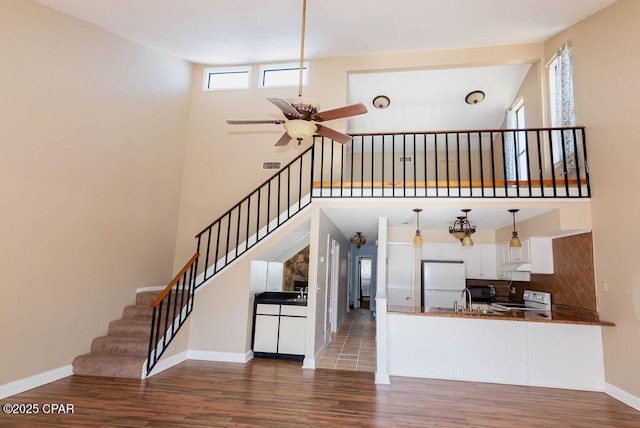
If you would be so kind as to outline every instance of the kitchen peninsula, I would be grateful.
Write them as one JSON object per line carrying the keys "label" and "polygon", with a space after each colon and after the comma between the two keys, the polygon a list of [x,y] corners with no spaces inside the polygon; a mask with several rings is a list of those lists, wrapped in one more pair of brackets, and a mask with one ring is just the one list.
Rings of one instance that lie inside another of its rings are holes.
{"label": "kitchen peninsula", "polygon": [[391,305],[387,312],[388,339],[387,348],[389,375],[474,381],[551,387],[586,390],[602,390],[604,383],[604,367],[601,329],[615,324],[553,311],[549,318],[532,317],[524,311],[509,311],[497,313],[465,312],[445,312],[429,308],[422,312],[418,310],[414,312],[405,307],[395,308]]}

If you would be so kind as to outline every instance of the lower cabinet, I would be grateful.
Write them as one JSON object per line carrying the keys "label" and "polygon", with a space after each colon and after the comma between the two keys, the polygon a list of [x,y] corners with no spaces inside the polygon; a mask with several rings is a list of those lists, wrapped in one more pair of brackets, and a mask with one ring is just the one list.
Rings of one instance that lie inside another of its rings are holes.
{"label": "lower cabinet", "polygon": [[306,319],[307,306],[294,305],[263,304],[256,304],[254,326],[253,349],[254,354],[258,356],[304,356],[305,345]]}

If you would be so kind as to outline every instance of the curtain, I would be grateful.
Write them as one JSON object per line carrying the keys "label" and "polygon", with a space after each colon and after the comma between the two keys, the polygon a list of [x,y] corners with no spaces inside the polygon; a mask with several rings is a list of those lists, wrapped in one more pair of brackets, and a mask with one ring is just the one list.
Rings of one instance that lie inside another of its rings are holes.
{"label": "curtain", "polygon": [[[516,163],[515,150],[515,133],[509,132],[504,132],[504,158],[506,166],[506,180],[515,180],[516,176],[515,161]],[[505,123],[506,123],[506,129],[516,129],[516,122],[515,113],[510,109],[507,111]]]}
{"label": "curtain", "polygon": [[[556,89],[555,100],[556,102],[555,109],[556,116],[558,123],[553,125],[562,127],[569,126],[576,126],[576,114],[573,83],[573,73],[571,44],[567,41],[561,47],[557,53],[557,67],[555,75],[556,79],[555,85]],[[572,131],[568,130],[558,134],[559,144],[558,152],[559,158],[554,160],[556,163],[563,164],[563,159],[566,158],[567,169],[567,173],[575,169],[574,137]]]}

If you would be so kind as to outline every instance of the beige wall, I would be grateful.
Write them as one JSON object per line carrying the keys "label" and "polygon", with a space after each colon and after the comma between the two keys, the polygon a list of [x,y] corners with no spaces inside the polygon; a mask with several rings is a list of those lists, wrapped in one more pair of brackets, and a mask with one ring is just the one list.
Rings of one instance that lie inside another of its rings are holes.
{"label": "beige wall", "polygon": [[[545,42],[545,59],[548,60],[565,40],[571,40],[573,48],[574,80],[578,122],[587,126],[590,174],[593,183],[592,212],[596,284],[600,302],[599,311],[602,318],[615,322],[617,327],[603,329],[606,382],[640,397],[640,373],[637,369],[640,353],[640,274],[634,242],[640,239],[640,231],[633,226],[640,208],[640,200],[633,186],[640,181],[639,157],[640,107],[637,100],[640,89],[638,74],[640,58],[636,53],[640,44],[640,2],[633,0],[621,0]],[[608,283],[608,291],[604,291],[604,282]]]}
{"label": "beige wall", "polygon": [[136,287],[163,285],[171,279],[189,102],[189,93],[192,65],[140,46],[31,1],[3,0],[0,4],[0,51],[2,55],[0,82],[2,113],[0,117],[2,223],[1,261],[3,296],[0,306],[0,325],[3,331],[0,358],[0,385],[70,364],[74,356],[88,352],[92,338],[106,333],[108,322],[121,316],[123,305],[134,303]]}

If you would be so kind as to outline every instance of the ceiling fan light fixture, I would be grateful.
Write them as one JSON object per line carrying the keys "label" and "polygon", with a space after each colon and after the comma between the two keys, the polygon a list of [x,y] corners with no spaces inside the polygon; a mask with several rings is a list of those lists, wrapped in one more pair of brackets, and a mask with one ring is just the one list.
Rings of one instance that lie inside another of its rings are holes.
{"label": "ceiling fan light fixture", "polygon": [[299,96],[298,97],[285,99],[290,103],[292,107],[296,110],[302,115],[306,115],[310,116],[317,113],[320,109],[320,104],[315,100],[311,98]]}
{"label": "ceiling fan light fixture", "polygon": [[300,119],[293,119],[295,120],[290,120],[284,123],[284,127],[287,133],[292,139],[296,139],[299,141],[306,139],[314,135],[318,127],[312,122]]}

